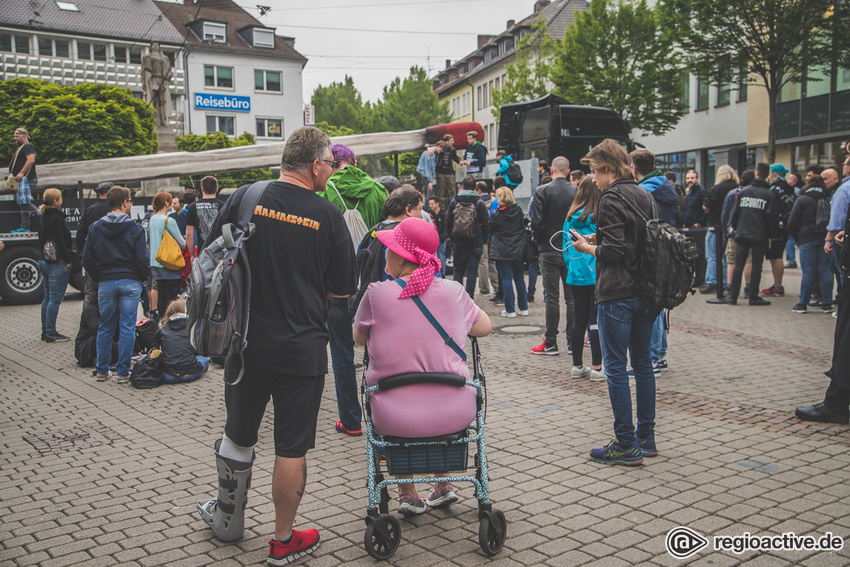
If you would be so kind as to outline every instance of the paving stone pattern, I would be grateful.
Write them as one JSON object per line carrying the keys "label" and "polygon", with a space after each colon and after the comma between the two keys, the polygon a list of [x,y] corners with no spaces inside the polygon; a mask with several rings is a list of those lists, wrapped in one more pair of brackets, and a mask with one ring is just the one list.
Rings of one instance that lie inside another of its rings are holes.
{"label": "paving stone pattern", "polygon": [[[850,545],[839,552],[792,551],[736,554],[707,548],[686,560],[673,559],[665,550],[665,535],[676,526],[687,526],[705,536],[785,533],[850,535],[850,427],[804,423],[793,418],[793,407],[820,401],[825,388],[835,320],[825,314],[791,314],[799,284],[799,269],[786,273],[786,295],[765,308],[705,304],[706,296],[695,295],[673,313],[668,360],[671,368],[658,379],[657,439],[660,455],[639,467],[602,466],[589,460],[588,451],[611,440],[613,420],[605,384],[569,378],[570,356],[532,356],[528,349],[540,343],[541,333],[495,333],[480,341],[488,385],[487,435],[492,499],[509,520],[507,546],[497,558],[485,558],[478,546],[478,520],[471,486],[459,486],[461,502],[402,522],[402,543],[388,565],[411,566],[618,565],[850,566]],[[220,544],[195,514],[195,503],[213,495],[215,476],[212,441],[221,434],[224,418],[222,373],[216,367],[195,383],[140,390],[110,380],[100,384],[73,360],[73,343],[41,343],[39,306],[0,306],[0,565],[156,566],[256,565],[264,562],[275,519],[270,490],[273,455],[270,411],[262,424],[243,542]],[[296,528],[319,528],[323,544],[315,554],[298,562],[321,567],[376,564],[364,551],[365,441],[335,433],[336,407],[331,375],[327,377],[316,447],[308,456],[309,479]],[[517,324],[543,325],[543,301],[531,303],[531,317],[522,321],[501,319],[501,307],[477,297],[497,326]],[[59,331],[74,336],[82,304],[78,295],[70,295],[60,309]]]}

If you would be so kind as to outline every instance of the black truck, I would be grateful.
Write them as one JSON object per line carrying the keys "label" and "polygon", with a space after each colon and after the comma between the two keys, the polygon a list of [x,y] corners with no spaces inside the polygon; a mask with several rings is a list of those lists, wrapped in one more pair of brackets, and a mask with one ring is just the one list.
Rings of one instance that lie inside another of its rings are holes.
{"label": "black truck", "polygon": [[579,162],[590,149],[606,138],[617,139],[630,153],[635,147],[629,136],[630,128],[627,121],[611,109],[597,107],[573,105],[561,97],[550,94],[541,98],[527,102],[508,104],[501,107],[498,146],[513,156],[516,161],[533,158],[551,160],[555,157],[563,156],[569,159],[571,169],[588,169]]}

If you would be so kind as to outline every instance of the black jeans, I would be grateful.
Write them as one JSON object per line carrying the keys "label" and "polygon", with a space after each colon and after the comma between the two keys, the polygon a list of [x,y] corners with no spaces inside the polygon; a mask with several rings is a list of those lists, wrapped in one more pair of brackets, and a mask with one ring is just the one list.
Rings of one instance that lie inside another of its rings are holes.
{"label": "black jeans", "polygon": [[164,317],[167,308],[170,302],[176,299],[181,285],[181,279],[157,279],[157,288],[158,294],[157,307],[160,317]]}
{"label": "black jeans", "polygon": [[573,344],[570,335],[573,324],[574,314],[573,298],[570,288],[566,283],[567,269],[562,251],[546,251],[539,254],[539,263],[542,279],[545,307],[545,320],[546,324],[545,343],[548,346],[556,345],[560,318],[560,310],[559,299],[561,287],[563,289],[564,299],[566,306],[566,320],[565,333],[569,347]]}
{"label": "black jeans", "polygon": [[466,276],[466,283],[465,288],[470,297],[474,299],[475,291],[475,287],[478,271],[479,262],[482,255],[483,247],[479,246],[471,248],[455,243],[454,256],[454,279],[463,285]]}
{"label": "black jeans", "polygon": [[583,349],[585,333],[589,326],[590,331],[592,366],[598,366],[602,364],[602,355],[597,324],[597,306],[595,300],[595,285],[587,286],[570,286],[573,296],[574,308],[574,320],[571,332],[573,365],[577,367],[583,367]]}
{"label": "black jeans", "polygon": [[752,269],[749,300],[752,301],[758,300],[760,281],[763,263],[768,244],[740,239],[736,239],[736,256],[738,260],[735,265],[731,287],[730,298],[737,300],[740,290],[741,282],[746,262],[747,255],[752,251]]}

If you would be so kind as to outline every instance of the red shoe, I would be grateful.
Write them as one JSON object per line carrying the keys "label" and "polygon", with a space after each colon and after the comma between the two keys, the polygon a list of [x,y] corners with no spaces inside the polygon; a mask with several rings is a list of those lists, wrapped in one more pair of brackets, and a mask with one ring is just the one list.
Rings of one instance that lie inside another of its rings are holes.
{"label": "red shoe", "polygon": [[760,291],[760,295],[771,296],[784,297],[784,286],[779,286],[773,285]]}
{"label": "red shoe", "polygon": [[335,427],[336,431],[346,434],[350,436],[362,436],[362,429],[352,430],[347,430],[342,423],[341,420],[337,420]]}
{"label": "red shoe", "polygon": [[315,528],[303,531],[293,530],[291,538],[289,542],[285,544],[278,540],[274,539],[270,540],[269,554],[267,560],[267,564],[271,566],[282,566],[290,564],[301,557],[314,551],[319,547],[320,543],[319,533]]}
{"label": "red shoe", "polygon": [[550,356],[559,355],[557,345],[552,345],[547,347],[545,341],[541,345],[531,348],[532,353],[542,355],[548,355]]}

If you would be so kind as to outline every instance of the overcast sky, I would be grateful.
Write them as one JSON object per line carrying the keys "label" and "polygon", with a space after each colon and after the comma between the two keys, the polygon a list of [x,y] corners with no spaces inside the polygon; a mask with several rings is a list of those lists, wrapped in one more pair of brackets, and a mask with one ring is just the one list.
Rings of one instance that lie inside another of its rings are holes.
{"label": "overcast sky", "polygon": [[[309,59],[304,71],[303,82],[304,103],[308,104],[316,86],[342,81],[347,73],[353,78],[356,87],[366,100],[376,101],[381,97],[382,89],[398,76],[407,77],[411,65],[419,65],[429,70],[429,78],[445,67],[445,60],[462,58],[477,48],[477,34],[496,35],[504,31],[508,20],[521,20],[533,12],[534,0],[257,0],[235,0],[238,4],[269,27],[275,27],[278,35],[289,36],[296,38],[295,48]],[[257,4],[272,7],[266,15],[259,16]]]}

